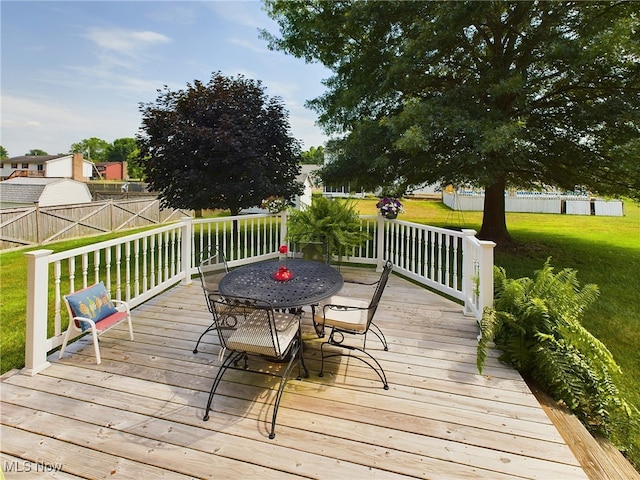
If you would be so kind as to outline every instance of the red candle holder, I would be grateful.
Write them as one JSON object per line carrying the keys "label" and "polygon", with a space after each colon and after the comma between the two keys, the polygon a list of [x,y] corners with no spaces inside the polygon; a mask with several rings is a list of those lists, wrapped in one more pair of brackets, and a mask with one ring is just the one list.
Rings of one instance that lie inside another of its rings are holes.
{"label": "red candle holder", "polygon": [[293,274],[286,266],[282,266],[272,275],[275,280],[283,282],[291,280],[293,278]]}

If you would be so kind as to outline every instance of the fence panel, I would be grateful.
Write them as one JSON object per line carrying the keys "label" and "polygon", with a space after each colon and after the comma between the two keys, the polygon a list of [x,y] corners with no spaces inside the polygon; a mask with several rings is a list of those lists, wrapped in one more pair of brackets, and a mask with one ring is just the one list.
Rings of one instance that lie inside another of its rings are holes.
{"label": "fence panel", "polygon": [[186,210],[160,208],[160,202],[157,198],[147,199],[134,199],[119,201],[112,200],[72,205],[49,207],[32,207],[0,210],[0,250],[22,247],[32,245],[44,245],[51,242],[107,233],[128,229],[164,224],[178,220],[185,216],[191,216],[191,212]]}

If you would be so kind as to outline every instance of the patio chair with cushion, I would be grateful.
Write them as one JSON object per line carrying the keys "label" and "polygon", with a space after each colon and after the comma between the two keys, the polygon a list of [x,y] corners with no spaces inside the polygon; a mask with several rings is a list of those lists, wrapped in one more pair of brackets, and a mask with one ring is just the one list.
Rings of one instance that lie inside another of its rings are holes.
{"label": "patio chair with cushion", "polygon": [[[220,358],[224,359],[212,385],[203,420],[208,420],[212,402],[217,389],[226,371],[230,369],[249,371],[274,376],[281,378],[274,404],[269,438],[274,439],[276,422],[279,405],[285,386],[294,367],[298,368],[298,381],[302,377],[302,368],[308,377],[308,372],[302,357],[302,345],[300,323],[301,315],[274,311],[271,304],[259,300],[239,297],[221,297],[217,295],[210,295],[210,301],[213,308],[214,325],[218,333],[221,347]],[[267,369],[249,369],[249,356],[256,356],[273,363],[273,366]]]}
{"label": "patio chair with cushion", "polygon": [[[228,271],[228,265],[224,253],[215,247],[211,252],[213,254],[204,253],[198,266],[198,271],[206,303],[209,310],[213,315],[213,307],[210,302],[210,295],[219,293],[218,288],[220,281]],[[204,336],[216,328],[213,322],[202,333],[198,339],[193,351],[194,354],[198,353],[198,348],[201,341]]]}
{"label": "patio chair with cushion", "polygon": [[92,335],[97,365],[101,363],[101,358],[98,341],[98,337],[123,321],[127,321],[129,330],[130,340],[134,341],[130,310],[127,302],[111,299],[103,282],[99,283],[67,295],[63,296],[70,318],[69,325],[64,335],[63,343],[58,358],[62,358],[68,344],[69,340],[83,333],[88,332]]}
{"label": "patio chair with cushion", "polygon": [[[382,382],[385,390],[389,388],[385,372],[380,364],[366,349],[367,332],[372,331],[382,343],[384,350],[388,350],[386,339],[382,331],[373,321],[381,297],[393,267],[391,262],[387,260],[370,302],[339,296],[331,296],[322,307],[322,314],[317,314],[313,322],[323,329],[327,326],[331,328],[327,341],[321,345],[322,362],[319,376],[323,377],[324,371],[325,359],[338,356],[345,355],[343,349],[349,351],[349,355],[360,360],[374,370]],[[362,336],[363,340],[362,347],[345,343],[346,336],[358,336]],[[325,347],[334,346],[342,348],[336,353],[325,353]],[[351,355],[351,352],[359,352],[359,355]]]}

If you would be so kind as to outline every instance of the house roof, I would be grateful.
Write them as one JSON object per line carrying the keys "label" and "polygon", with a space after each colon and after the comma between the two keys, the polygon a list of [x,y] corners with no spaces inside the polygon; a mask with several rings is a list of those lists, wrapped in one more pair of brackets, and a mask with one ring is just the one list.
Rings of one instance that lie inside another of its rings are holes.
{"label": "house roof", "polygon": [[297,181],[304,183],[308,179],[312,187],[316,187],[316,182],[313,174],[312,173],[320,169],[321,167],[320,165],[300,164],[301,169],[300,173],[297,177]]}
{"label": "house roof", "polygon": [[13,163],[22,163],[39,164],[43,164],[48,161],[64,157],[70,156],[72,154],[60,154],[58,155],[43,155],[41,156],[29,155],[13,157],[2,160],[2,164]]}

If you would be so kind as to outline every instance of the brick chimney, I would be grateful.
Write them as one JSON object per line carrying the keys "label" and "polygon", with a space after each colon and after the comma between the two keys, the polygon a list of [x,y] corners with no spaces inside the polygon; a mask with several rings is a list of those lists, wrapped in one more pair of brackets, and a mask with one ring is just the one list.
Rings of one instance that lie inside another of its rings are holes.
{"label": "brick chimney", "polygon": [[126,160],[122,162],[122,180],[129,180],[128,169],[128,163]]}
{"label": "brick chimney", "polygon": [[72,179],[78,181],[85,182],[89,179],[83,175],[83,157],[82,153],[74,153],[72,157]]}

